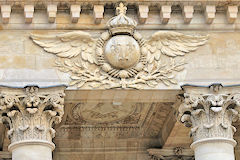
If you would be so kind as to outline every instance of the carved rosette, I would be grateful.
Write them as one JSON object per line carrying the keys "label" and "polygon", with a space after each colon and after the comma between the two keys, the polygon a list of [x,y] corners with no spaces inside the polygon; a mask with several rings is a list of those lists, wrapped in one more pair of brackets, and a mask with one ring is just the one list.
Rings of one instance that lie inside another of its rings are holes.
{"label": "carved rosette", "polygon": [[240,87],[223,87],[219,84],[215,84],[210,86],[209,88],[205,87],[183,86],[185,92],[183,96],[183,102],[179,108],[179,120],[183,123],[188,127],[192,127],[190,135],[193,137],[194,142],[200,140],[208,138],[220,138],[233,139],[234,132],[236,132],[236,128],[231,124],[236,121],[237,121],[239,117],[240,101]]}
{"label": "carved rosette", "polygon": [[30,86],[23,89],[19,89],[5,88],[0,95],[0,122],[6,125],[9,130],[7,134],[11,141],[9,148],[15,144],[17,144],[32,141],[45,142],[49,144],[54,148],[54,143],[53,145],[52,140],[55,136],[55,131],[53,128],[54,125],[60,123],[64,112],[64,91],[63,87],[57,87],[40,89],[34,86]]}

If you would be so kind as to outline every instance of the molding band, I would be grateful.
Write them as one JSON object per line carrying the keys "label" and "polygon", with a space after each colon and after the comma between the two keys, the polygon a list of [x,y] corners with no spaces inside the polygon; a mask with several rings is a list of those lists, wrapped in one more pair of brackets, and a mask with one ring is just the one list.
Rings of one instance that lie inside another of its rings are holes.
{"label": "molding band", "polygon": [[55,148],[55,144],[54,143],[42,140],[23,140],[25,141],[21,141],[15,142],[13,143],[8,146],[8,150],[11,152],[15,149],[22,146],[31,145],[40,145],[45,146],[51,148],[52,152]]}

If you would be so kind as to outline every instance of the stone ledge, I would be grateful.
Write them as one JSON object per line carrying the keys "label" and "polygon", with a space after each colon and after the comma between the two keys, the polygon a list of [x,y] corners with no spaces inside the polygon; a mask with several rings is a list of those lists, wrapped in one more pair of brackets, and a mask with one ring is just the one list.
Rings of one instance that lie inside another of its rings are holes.
{"label": "stone ledge", "polygon": [[[110,17],[114,16],[115,7],[118,3],[118,1],[100,1],[102,2],[92,1],[64,2],[57,1],[51,2],[27,1],[14,1],[6,2],[0,1],[0,3],[2,10],[2,23],[12,23],[16,24],[19,21],[11,21],[11,13],[16,13],[22,14],[23,20],[25,15],[25,21],[21,22],[29,24],[34,22],[34,18],[39,17],[39,15],[34,15],[40,11],[41,13],[46,12],[48,16],[43,15],[47,17],[48,21],[47,23],[54,23],[59,24],[59,21],[57,21],[58,14],[62,12],[68,13],[65,15],[69,15],[70,19],[67,23],[71,24],[77,23],[82,14],[86,13],[90,14],[92,18],[88,19],[94,19],[93,24],[100,24],[102,20],[104,21],[104,14],[108,14],[111,9],[111,15]],[[238,8],[240,5],[240,1],[206,1],[204,0],[200,1],[192,0],[176,2],[177,1],[170,1],[166,2],[161,0],[159,1],[150,0],[148,1],[136,1],[134,0],[125,2],[129,9],[135,11],[131,13],[136,17],[138,13],[139,24],[148,21],[149,17],[148,11],[155,11],[157,15],[161,19],[161,24],[167,24],[172,17],[171,15],[172,13],[181,15],[185,23],[189,24],[195,16],[194,13],[196,12],[200,13],[204,18],[205,16],[204,24],[208,24],[213,23],[215,17],[215,13],[224,13],[226,19],[225,24],[233,24],[237,20]],[[74,10],[74,14],[73,16],[73,10],[74,6],[78,6],[78,10]],[[163,6],[171,7],[167,10],[164,10]],[[101,6],[101,10],[97,9],[96,11],[96,6]],[[73,19],[75,14],[78,16]],[[142,5],[146,8],[143,10]],[[209,9],[209,6],[213,8],[214,9]],[[61,25],[63,22],[61,20]],[[42,25],[41,18],[40,20]],[[39,22],[38,20],[35,22]]]}
{"label": "stone ledge", "polygon": [[[237,0],[233,0],[229,1],[225,0],[185,0],[181,1],[171,0],[166,1],[166,0],[124,0],[120,1],[123,2],[129,5],[133,5],[146,4],[151,6],[152,5],[153,6],[157,4],[164,5],[178,5],[183,4],[194,5],[209,4],[213,5],[214,4],[220,6],[222,6],[226,4],[231,5],[236,5],[240,4],[240,2]],[[15,1],[0,1],[0,4],[7,4],[19,6],[26,4],[33,4],[39,6],[50,4],[58,4],[63,6],[65,5],[78,4],[83,5],[87,7],[92,7],[95,5],[110,5],[115,4],[121,2],[118,0],[104,0],[100,1],[94,0],[85,0],[69,1],[65,2],[61,0],[47,1],[43,1],[33,0],[29,1],[25,0],[21,1],[22,0],[17,0]]]}

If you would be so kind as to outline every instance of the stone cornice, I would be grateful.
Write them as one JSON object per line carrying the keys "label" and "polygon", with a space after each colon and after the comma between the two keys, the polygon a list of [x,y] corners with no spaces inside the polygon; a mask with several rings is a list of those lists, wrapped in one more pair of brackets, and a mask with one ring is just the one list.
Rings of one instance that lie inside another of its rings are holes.
{"label": "stone cornice", "polygon": [[[196,0],[181,1],[177,1],[169,0],[170,1],[160,0],[156,1],[154,0],[142,1],[133,0],[131,1],[122,1],[127,5],[130,10],[133,9],[137,11],[135,14],[138,16],[139,24],[145,24],[149,16],[148,16],[153,10],[157,11],[160,17],[161,24],[166,25],[172,17],[172,13],[176,13],[181,15],[184,20],[184,24],[190,24],[194,17],[194,13],[198,12],[205,17],[205,24],[212,24],[215,18],[215,14],[220,12],[224,13],[227,19],[225,23],[230,24],[234,24],[237,18],[238,10],[240,3],[239,1],[231,1],[231,2],[224,0],[208,1],[204,0],[200,1]],[[0,1],[2,19],[2,23],[8,24],[11,18],[11,13],[17,10],[23,10],[24,12],[25,23],[28,24],[33,23],[34,16],[36,12],[39,12],[39,10],[45,10],[47,13],[49,23],[55,23],[55,21],[59,12],[64,12],[70,15],[71,19],[70,24],[78,23],[78,20],[81,16],[83,10],[88,10],[93,13],[92,15],[95,20],[95,24],[101,24],[102,19],[104,19],[104,14],[106,9],[110,9],[115,10],[115,6],[119,4],[119,1],[107,1],[109,0],[101,1],[67,1],[65,2],[56,0],[56,1],[24,1],[15,1]],[[115,16],[113,14],[111,17]]]}
{"label": "stone cornice", "polygon": [[14,1],[1,1],[0,4],[9,4],[15,6],[19,6],[28,4],[32,4],[37,6],[39,7],[43,5],[54,4],[58,4],[62,6],[67,5],[75,5],[77,4],[88,7],[89,8],[94,6],[95,5],[114,5],[120,2],[123,2],[128,5],[144,5],[155,6],[156,4],[159,5],[192,5],[196,6],[205,5],[214,5],[218,6],[233,5],[239,5],[240,3],[238,0],[233,0],[229,1],[225,0],[180,0],[182,1],[171,0],[165,1],[167,0],[121,0],[123,1],[115,0],[101,0],[103,1],[95,0],[85,0],[67,1],[57,0],[49,1],[29,0],[31,1],[26,0],[20,1],[22,0],[16,0]]}

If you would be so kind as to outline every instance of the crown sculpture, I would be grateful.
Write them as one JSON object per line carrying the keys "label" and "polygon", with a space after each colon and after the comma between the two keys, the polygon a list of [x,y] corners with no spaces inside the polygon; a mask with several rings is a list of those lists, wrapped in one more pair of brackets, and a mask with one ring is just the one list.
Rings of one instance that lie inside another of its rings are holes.
{"label": "crown sculpture", "polygon": [[137,25],[137,22],[134,20],[126,16],[127,7],[124,6],[122,2],[121,4],[120,2],[119,7],[116,8],[116,14],[118,15],[112,18],[108,21],[107,26],[112,35],[119,34],[128,34],[132,35],[133,34],[135,29]]}
{"label": "crown sculpture", "polygon": [[163,84],[168,86],[172,84],[177,84],[176,74],[184,69],[184,55],[197,49],[199,45],[203,45],[207,42],[208,36],[192,36],[170,31],[159,31],[155,33],[147,40],[144,39],[141,34],[136,31],[137,22],[133,19],[126,16],[127,7],[121,2],[116,9],[116,16],[110,19],[107,23],[108,31],[102,33],[98,39],[92,38],[90,34],[86,32],[78,31],[71,32],[55,35],[42,35],[32,34],[31,37],[35,43],[44,48],[44,51],[55,54],[60,58],[56,62],[56,66],[60,71],[69,73],[71,80],[69,85],[78,87],[79,88],[98,88],[102,89],[119,88],[133,88],[137,89],[146,88],[157,88]]}

